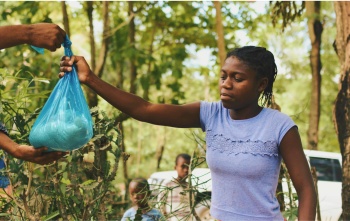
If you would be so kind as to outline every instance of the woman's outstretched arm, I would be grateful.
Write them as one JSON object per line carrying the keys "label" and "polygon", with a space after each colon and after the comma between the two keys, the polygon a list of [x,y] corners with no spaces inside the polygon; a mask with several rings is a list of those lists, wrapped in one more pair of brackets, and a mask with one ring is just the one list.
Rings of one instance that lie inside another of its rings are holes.
{"label": "woman's outstretched arm", "polygon": [[199,114],[200,106],[200,102],[198,102],[182,105],[156,104],[151,103],[135,95],[119,89],[109,84],[96,76],[91,70],[84,58],[79,56],[73,56],[70,58],[66,56],[62,58],[60,70],[61,71],[60,76],[63,76],[65,72],[71,71],[73,63],[75,62],[80,82],[88,86],[104,99],[119,110],[128,115],[140,121],[147,122],[152,124],[183,128],[200,127],[200,119]]}

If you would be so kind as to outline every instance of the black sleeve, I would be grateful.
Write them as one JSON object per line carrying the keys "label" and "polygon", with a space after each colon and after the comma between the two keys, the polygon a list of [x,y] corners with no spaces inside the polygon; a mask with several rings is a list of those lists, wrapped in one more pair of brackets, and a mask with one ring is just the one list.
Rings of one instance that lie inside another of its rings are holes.
{"label": "black sleeve", "polygon": [[0,122],[0,132],[2,132],[6,134],[7,135],[9,135],[7,130],[5,126],[4,126],[2,122]]}

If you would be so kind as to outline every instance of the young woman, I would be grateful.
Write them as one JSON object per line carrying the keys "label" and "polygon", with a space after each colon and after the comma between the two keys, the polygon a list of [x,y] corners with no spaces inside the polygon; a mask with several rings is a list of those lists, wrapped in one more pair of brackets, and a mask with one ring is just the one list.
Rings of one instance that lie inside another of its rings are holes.
{"label": "young woman", "polygon": [[[83,57],[76,56],[62,58],[60,70],[61,78],[75,63],[77,68],[80,82],[87,85],[108,102],[121,111],[138,120],[154,124],[174,127],[189,128],[201,128],[206,133],[207,153],[207,162],[211,171],[212,181],[212,194],[211,215],[217,219],[224,221],[229,220],[283,220],[275,194],[281,162],[283,158],[289,172],[298,195],[299,205],[298,220],[315,220],[316,198],[315,190],[306,158],[304,154],[298,128],[288,116],[275,110],[262,107],[271,103],[273,85],[277,72],[273,54],[263,47],[247,46],[229,52],[222,68],[219,82],[220,102],[198,102],[181,105],[155,104],[146,101],[141,98],[118,89],[98,78],[91,70]],[[259,104],[260,97],[262,102]]]}

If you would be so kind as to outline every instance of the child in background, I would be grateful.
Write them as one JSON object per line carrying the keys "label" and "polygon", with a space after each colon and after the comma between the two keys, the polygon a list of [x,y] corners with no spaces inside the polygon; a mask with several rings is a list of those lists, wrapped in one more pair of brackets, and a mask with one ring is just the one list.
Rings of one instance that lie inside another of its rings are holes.
{"label": "child in background", "polygon": [[206,134],[206,159],[212,176],[212,198],[210,212],[212,217],[223,221],[244,220],[275,221],[284,219],[280,211],[279,204],[275,194],[277,186],[281,162],[282,158],[287,167],[298,196],[298,220],[315,220],[316,210],[316,193],[309,167],[303,150],[298,128],[290,117],[276,110],[264,107],[271,104],[273,93],[273,84],[278,73],[273,54],[262,47],[247,46],[237,48],[228,53],[220,74],[219,82],[220,102],[208,102],[204,101],[181,105],[153,104],[137,96],[118,89],[97,77],[92,71],[83,57],[76,56],[68,57],[63,57],[60,66],[60,77],[66,72],[72,70],[72,65],[76,64],[80,82],[88,86],[108,102],[121,111],[138,120],[158,125],[183,128],[201,128]]}
{"label": "child in background", "polygon": [[191,156],[185,153],[177,155],[175,162],[175,166],[174,168],[177,172],[177,178],[175,178],[169,182],[165,184],[166,188],[159,196],[158,201],[162,203],[162,210],[163,214],[167,217],[167,220],[175,221],[180,220],[195,220],[191,215],[191,210],[189,201],[190,197],[189,198],[188,184],[187,179],[189,171],[189,167],[191,162]]}
{"label": "child in background", "polygon": [[[129,185],[129,189],[130,197],[134,206],[127,210],[124,214],[122,218],[122,221],[126,221],[133,220],[138,216],[141,216],[143,221],[165,221],[165,219],[162,215],[158,210],[151,207],[148,200],[151,194],[150,193],[150,187],[146,179],[142,178],[136,178],[131,181]],[[138,217],[137,221],[138,220],[141,220],[140,217]]]}

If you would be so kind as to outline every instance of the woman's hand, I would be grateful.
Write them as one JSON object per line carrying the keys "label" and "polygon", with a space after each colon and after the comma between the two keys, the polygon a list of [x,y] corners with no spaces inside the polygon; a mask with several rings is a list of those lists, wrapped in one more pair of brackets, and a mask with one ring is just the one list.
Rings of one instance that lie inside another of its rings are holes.
{"label": "woman's hand", "polygon": [[49,23],[38,23],[40,24],[20,25],[16,25],[0,26],[0,49],[7,48],[18,45],[27,44],[42,48],[45,48],[51,51],[55,51],[56,49],[60,48],[63,42],[66,35],[66,32],[57,25]]}
{"label": "woman's hand", "polygon": [[43,48],[49,49],[50,51],[54,51],[59,48],[60,48],[63,42],[66,35],[66,32],[57,25],[56,24],[46,23],[39,23],[37,24],[25,25],[26,31],[25,33],[27,37],[27,42],[28,44]]}
{"label": "woman's hand", "polygon": [[76,65],[76,69],[78,76],[80,82],[84,84],[88,84],[92,77],[95,76],[93,72],[91,70],[89,66],[84,57],[80,56],[73,56],[70,58],[66,56],[63,56],[60,63],[60,71],[59,76],[60,78],[63,77],[65,72],[69,72],[72,71],[72,67],[74,63]]}
{"label": "woman's hand", "polygon": [[67,152],[44,152],[48,149],[46,147],[38,148],[34,148],[33,146],[23,145],[18,145],[18,147],[12,155],[17,158],[23,160],[43,165],[51,163],[59,159],[67,154],[69,153]]}
{"label": "woman's hand", "polygon": [[38,148],[34,148],[33,146],[25,145],[19,145],[4,133],[0,131],[0,148],[7,152],[9,154],[16,158],[27,161],[39,164],[46,164],[51,163],[59,159],[68,153],[69,152],[44,152],[48,149],[46,147]]}

